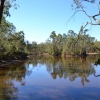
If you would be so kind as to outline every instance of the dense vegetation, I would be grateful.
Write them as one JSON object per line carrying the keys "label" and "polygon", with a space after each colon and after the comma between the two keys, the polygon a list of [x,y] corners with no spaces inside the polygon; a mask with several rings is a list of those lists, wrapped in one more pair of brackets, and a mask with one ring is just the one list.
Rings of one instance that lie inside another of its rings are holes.
{"label": "dense vegetation", "polygon": [[17,56],[18,57],[25,57],[27,53],[28,54],[43,54],[55,56],[59,56],[78,55],[86,55],[86,53],[94,52],[99,53],[100,53],[100,41],[98,41],[93,37],[91,37],[88,33],[87,35],[88,29],[82,30],[82,26],[80,29],[79,33],[75,33],[73,30],[69,30],[67,34],[56,34],[56,32],[54,31],[52,31],[49,37],[46,41],[47,42],[43,43],[37,44],[37,42],[34,42],[30,43],[29,41],[25,41],[24,36],[24,32],[22,31],[16,32],[16,27],[11,23],[6,20],[5,17],[3,17],[0,30],[0,59],[10,57],[12,58]]}
{"label": "dense vegetation", "polygon": [[22,56],[20,55],[25,56],[26,56],[25,51],[25,46],[26,44],[24,40],[24,32],[23,31],[17,32],[16,31],[16,27],[11,23],[6,20],[5,20],[4,16],[1,24],[0,33],[0,58],[1,60],[3,56],[3,58],[11,57],[15,57],[15,55]]}
{"label": "dense vegetation", "polygon": [[[54,31],[52,31],[49,37],[46,41],[45,43],[36,44],[38,43],[33,41],[31,44],[30,42],[25,40],[24,37],[24,32],[22,31],[17,32],[16,29],[16,28],[13,24],[6,20],[6,17],[9,16],[10,16],[9,11],[9,10],[12,6],[9,0],[3,0],[1,1],[0,10],[2,10],[0,13],[1,14],[0,21],[1,19],[0,26],[0,60],[7,58],[24,58],[29,54],[41,55],[42,54],[56,56],[86,56],[86,54],[91,52],[94,53],[100,53],[100,41],[98,41],[93,37],[91,37],[88,33],[87,35],[88,29],[85,29],[84,25],[83,27],[82,25],[78,33],[75,33],[74,30],[70,30],[66,33],[60,34],[58,34]],[[2,5],[2,1],[4,1],[4,7],[5,8],[1,9]],[[75,2],[76,4],[78,3],[76,2]]]}
{"label": "dense vegetation", "polygon": [[46,54],[56,56],[70,56],[68,55],[77,56],[75,55],[80,56],[85,56],[87,52],[88,53],[100,53],[100,41],[98,41],[93,37],[91,37],[88,33],[87,35],[88,30],[87,29],[83,30],[80,30],[83,28],[81,27],[79,32],[77,35],[73,30],[69,30],[67,34],[63,33],[65,34],[56,34],[56,32],[54,31],[52,31],[49,37],[46,41],[45,43],[36,44],[36,42],[32,42],[30,45],[30,53],[33,54],[33,53],[38,54]]}

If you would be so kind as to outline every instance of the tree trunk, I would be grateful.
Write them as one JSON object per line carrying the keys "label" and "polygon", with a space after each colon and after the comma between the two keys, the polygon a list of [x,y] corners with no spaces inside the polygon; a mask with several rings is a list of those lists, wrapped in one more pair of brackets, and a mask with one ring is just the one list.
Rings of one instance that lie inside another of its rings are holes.
{"label": "tree trunk", "polygon": [[1,24],[3,13],[4,8],[4,4],[5,0],[1,0],[0,11],[0,24]]}

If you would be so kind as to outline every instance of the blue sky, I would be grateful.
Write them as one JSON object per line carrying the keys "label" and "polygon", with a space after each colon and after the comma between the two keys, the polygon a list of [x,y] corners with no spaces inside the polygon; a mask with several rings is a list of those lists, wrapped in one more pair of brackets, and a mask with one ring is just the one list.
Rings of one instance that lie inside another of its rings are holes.
{"label": "blue sky", "polygon": [[[19,31],[23,30],[25,34],[25,39],[31,41],[29,42],[35,41],[39,43],[44,42],[45,42],[46,39],[49,38],[50,35],[52,31],[56,31],[57,34],[60,33],[62,34],[65,33],[67,34],[68,30],[72,29],[73,30],[77,33],[79,32],[80,26],[85,24],[85,22],[89,21],[89,18],[82,12],[78,12],[73,19],[71,19],[67,24],[67,22],[71,16],[74,12],[74,10],[71,10],[71,5],[73,0],[17,0],[17,2],[15,3],[19,4],[20,8],[19,6],[17,10],[16,10],[13,8],[10,9],[10,11],[11,17],[8,17],[7,20],[8,20],[16,26],[17,30],[18,31]],[[98,40],[100,40],[99,34],[100,26],[92,26],[91,30],[87,33],[94,37]],[[86,9],[89,14],[91,15],[96,14],[98,13],[96,7],[94,7],[94,5],[85,4]],[[91,27],[89,24],[87,28],[89,28]]]}

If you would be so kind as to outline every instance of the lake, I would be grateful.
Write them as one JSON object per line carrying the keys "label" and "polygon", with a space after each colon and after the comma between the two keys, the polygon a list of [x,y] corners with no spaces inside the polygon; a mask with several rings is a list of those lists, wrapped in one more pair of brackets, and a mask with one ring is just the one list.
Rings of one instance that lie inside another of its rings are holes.
{"label": "lake", "polygon": [[34,56],[36,57],[31,56],[27,61],[19,62],[18,62],[15,64],[3,67],[0,67],[0,100],[100,100],[100,58],[96,56],[89,56],[85,58],[58,58],[48,57],[38,56],[40,57]]}

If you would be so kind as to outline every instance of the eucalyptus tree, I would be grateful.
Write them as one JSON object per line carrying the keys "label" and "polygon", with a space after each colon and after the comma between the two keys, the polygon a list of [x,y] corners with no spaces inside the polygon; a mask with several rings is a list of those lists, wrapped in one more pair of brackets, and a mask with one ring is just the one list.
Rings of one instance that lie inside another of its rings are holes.
{"label": "eucalyptus tree", "polygon": [[27,39],[26,43],[25,50],[26,53],[31,54],[31,52],[33,49],[31,44]]}
{"label": "eucalyptus tree", "polygon": [[2,46],[4,50],[3,50],[2,54],[7,54],[8,50],[6,49],[10,48],[9,45],[10,44],[9,39],[12,33],[13,34],[14,33],[16,29],[14,25],[11,23],[5,20],[5,18],[3,17],[0,29],[0,46]]}
{"label": "eucalyptus tree", "polygon": [[22,31],[16,32],[16,27],[12,24],[14,23],[11,23],[5,19],[5,16],[3,16],[2,21],[0,27],[0,57],[4,57],[8,58],[5,56],[9,56],[20,55],[20,56],[24,54],[25,52],[25,46],[26,46],[24,38],[24,32]]}
{"label": "eucalyptus tree", "polygon": [[50,35],[50,39],[51,38],[53,43],[55,43],[56,38],[56,34],[55,31],[52,31]]}
{"label": "eucalyptus tree", "polygon": [[52,31],[50,35],[50,37],[52,40],[51,39],[52,43],[52,55],[56,55],[57,51],[58,51],[56,43],[56,39],[57,35],[56,35],[55,31]]}
{"label": "eucalyptus tree", "polygon": [[74,54],[75,52],[75,44],[77,36],[77,35],[73,30],[69,30],[67,34],[67,37],[65,34],[66,38],[64,38],[65,44],[63,46],[63,53],[66,54]]}
{"label": "eucalyptus tree", "polygon": [[0,23],[1,25],[2,16],[3,16],[4,4],[6,0],[0,0]]}
{"label": "eucalyptus tree", "polygon": [[[63,45],[64,41],[62,34],[58,33],[60,34],[56,35],[55,31],[52,31],[50,35],[50,37],[52,40],[51,39],[52,49],[52,55],[58,56],[61,55],[63,49]],[[64,38],[65,38],[65,37],[64,36]]]}
{"label": "eucalyptus tree", "polygon": [[14,38],[14,43],[16,47],[16,50],[21,52],[24,51],[24,44],[25,46],[24,37],[24,32],[22,31],[18,31],[20,32],[17,32],[13,34],[14,36],[13,40]]}
{"label": "eucalyptus tree", "polygon": [[49,54],[52,54],[52,48],[51,50],[52,46],[52,43],[50,39],[48,38],[45,42],[45,48],[46,46],[45,52]]}
{"label": "eucalyptus tree", "polygon": [[37,46],[38,48],[37,43],[38,42],[32,41],[32,45],[31,43],[32,47],[32,50],[33,54],[37,54],[38,50],[37,52]]}
{"label": "eucalyptus tree", "polygon": [[10,16],[9,11],[9,9],[11,6],[8,0],[0,0],[0,25],[2,20],[3,15]]}
{"label": "eucalyptus tree", "polygon": [[63,45],[67,40],[67,34],[63,33],[62,37]]}
{"label": "eucalyptus tree", "polygon": [[63,47],[62,52],[62,56],[66,55],[65,54],[66,48],[67,44],[66,46],[67,38],[67,34],[63,33],[62,38],[62,45]]}
{"label": "eucalyptus tree", "polygon": [[61,34],[58,34],[56,38],[58,38],[56,40],[57,42],[58,54],[61,55],[63,47],[63,38]]}
{"label": "eucalyptus tree", "polygon": [[77,35],[73,30],[69,30],[68,33],[69,46],[70,49],[72,54],[75,54],[75,46]]}
{"label": "eucalyptus tree", "polygon": [[14,5],[13,2],[17,1],[15,0],[0,0],[0,23],[1,25],[2,18],[3,16],[8,17],[6,16],[10,16],[10,14],[9,9],[14,6],[16,9],[16,2]]}
{"label": "eucalyptus tree", "polygon": [[80,31],[76,34],[73,30],[69,30],[65,40],[66,40],[63,45],[63,50],[62,51],[63,55],[67,55],[65,54],[70,55],[86,55],[86,51],[87,52],[93,51],[92,50],[95,40],[95,38],[90,36],[87,34],[88,30],[86,29],[83,30],[83,25],[80,29]]}

